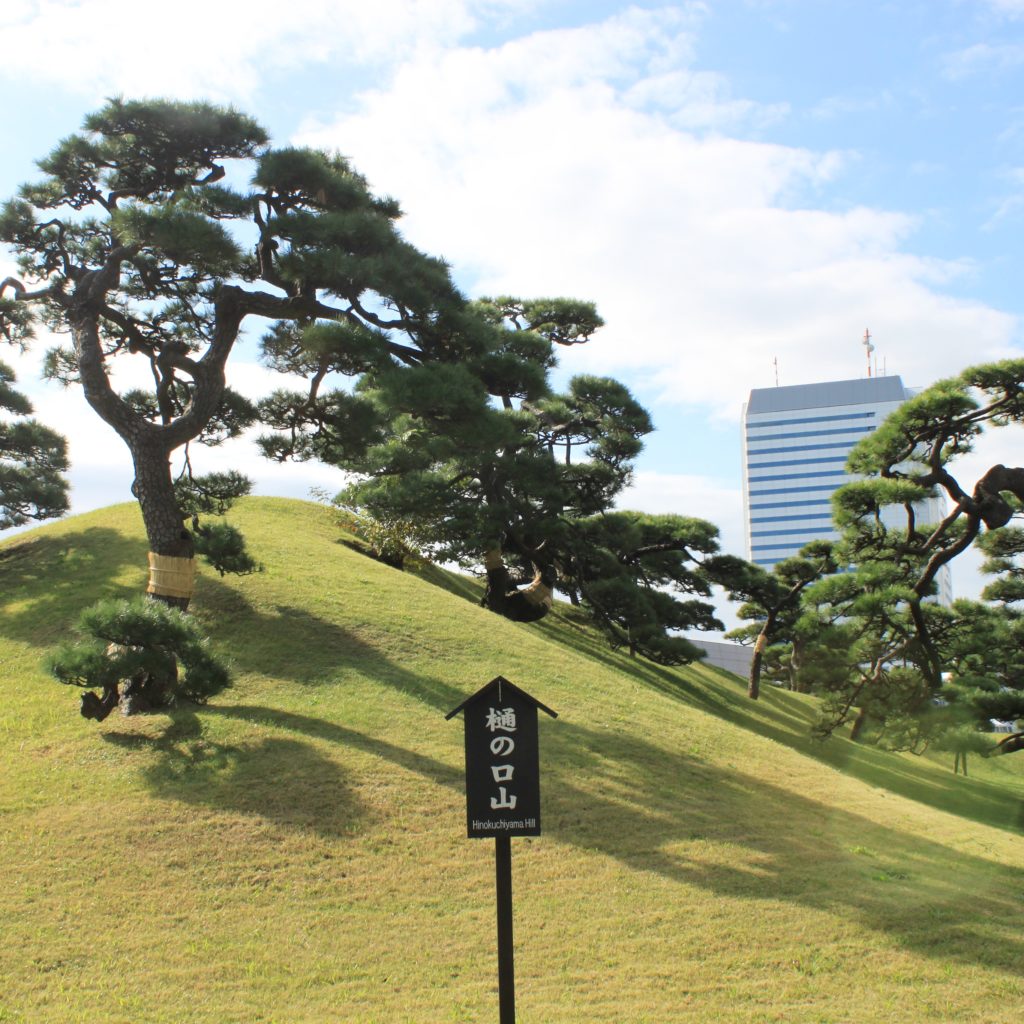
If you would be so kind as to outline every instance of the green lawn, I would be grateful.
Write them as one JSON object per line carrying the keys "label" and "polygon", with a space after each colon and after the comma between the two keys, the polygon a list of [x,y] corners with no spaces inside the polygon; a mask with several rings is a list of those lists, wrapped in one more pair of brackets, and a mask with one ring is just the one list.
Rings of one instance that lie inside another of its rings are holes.
{"label": "green lawn", "polygon": [[560,713],[556,722],[540,716],[544,835],[513,842],[518,1012],[521,1024],[552,1022],[818,1022],[1009,1022],[1024,1002],[1024,754],[972,763],[970,779],[952,775],[950,759],[890,754],[837,739],[812,741],[813,699],[770,689],[758,703],[746,701],[740,681],[709,668],[665,669],[614,653],[566,609],[535,626],[509,624],[473,604],[474,586],[431,569],[421,578],[387,568],[341,544],[328,508],[284,499],[247,499],[233,516],[267,571],[241,580],[202,570],[194,610],[234,665],[235,686],[206,707],[92,724],[77,715],[77,693],[45,677],[39,660],[85,606],[99,597],[138,593],[145,583],[145,544],[136,507],[124,505],[40,528],[0,547],[0,1023],[275,1024],[493,1022],[497,1015],[492,842],[465,840],[461,724],[443,715],[494,675],[503,674]]}

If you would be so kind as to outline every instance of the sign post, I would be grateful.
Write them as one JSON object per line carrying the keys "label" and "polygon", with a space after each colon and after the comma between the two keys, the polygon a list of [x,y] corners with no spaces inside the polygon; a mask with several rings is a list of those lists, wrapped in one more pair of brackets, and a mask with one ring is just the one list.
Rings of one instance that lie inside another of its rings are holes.
{"label": "sign post", "polygon": [[540,812],[538,708],[555,719],[556,713],[499,675],[445,716],[448,721],[460,712],[464,714],[468,838],[495,838],[495,858],[499,992],[499,1024],[515,1024],[514,967],[511,856],[511,836],[540,836]]}

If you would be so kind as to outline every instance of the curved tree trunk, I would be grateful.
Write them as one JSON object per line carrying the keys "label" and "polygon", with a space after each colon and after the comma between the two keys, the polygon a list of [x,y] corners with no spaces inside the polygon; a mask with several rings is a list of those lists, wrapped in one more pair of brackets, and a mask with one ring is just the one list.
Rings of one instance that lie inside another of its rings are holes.
{"label": "curved tree trunk", "polygon": [[[119,274],[119,264],[115,261],[100,274],[89,275],[77,286],[70,315],[77,364],[84,395],[90,406],[124,441],[132,456],[135,472],[133,492],[139,501],[150,547],[152,568],[154,555],[161,559],[182,560],[176,563],[166,563],[164,570],[175,567],[183,572],[182,581],[188,576],[187,564],[195,557],[192,537],[184,527],[180,508],[174,493],[169,461],[170,452],[198,434],[216,408],[223,393],[222,359],[217,365],[222,372],[204,372],[196,382],[196,393],[188,411],[170,428],[147,421],[115,391],[107,374],[96,306],[107,289],[114,287]],[[155,586],[151,567],[149,593],[155,598],[183,609],[187,608],[191,592],[191,585]]]}
{"label": "curved tree trunk", "polygon": [[851,727],[850,738],[851,741],[857,742],[864,727],[867,721],[868,715],[865,707],[861,707],[858,712]]}
{"label": "curved tree trunk", "polygon": [[[107,305],[106,295],[119,284],[123,262],[134,254],[129,247],[115,247],[102,267],[77,278],[73,294],[61,298],[70,324],[79,378],[85,399],[101,419],[113,428],[130,450],[136,474],[132,489],[140,505],[149,545],[149,579],[146,596],[186,612],[193,592],[195,571],[194,544],[175,495],[170,466],[170,453],[199,435],[218,410],[225,388],[224,367],[245,315],[251,311],[266,315],[267,302],[278,314],[292,303],[232,286],[221,287],[216,298],[215,326],[205,354],[199,359],[183,358],[180,368],[193,380],[190,402],[177,417],[165,410],[162,424],[151,422],[114,390],[110,379],[100,329],[101,318],[117,320],[117,312]],[[123,713],[169,704],[174,694],[177,668],[172,658],[166,672],[136,676],[106,690],[101,699],[90,693],[82,701],[82,715],[102,720],[120,700]],[[170,373],[161,372],[162,388],[170,388],[174,379],[173,354],[163,353],[169,357]],[[160,357],[152,356],[155,371]]]}
{"label": "curved tree trunk", "polygon": [[793,692],[810,693],[810,687],[802,674],[804,646],[802,642],[794,639],[792,643],[792,649],[789,668],[790,688]]}
{"label": "curved tree trunk", "polygon": [[505,563],[500,549],[494,548],[485,553],[484,562],[487,578],[487,587],[482,603],[488,609],[514,621],[529,622],[538,621],[547,615],[552,605],[552,591],[554,580],[554,570],[550,567],[540,567],[534,564],[534,579],[528,586],[520,588],[516,586]]}
{"label": "curved tree trunk", "polygon": [[769,613],[754,645],[748,680],[748,698],[755,700],[759,699],[761,670],[762,669],[763,655],[768,643],[768,637],[775,623],[775,614]]}
{"label": "curved tree trunk", "polygon": [[985,753],[986,757],[1001,755],[1024,750],[1024,732],[1017,733],[1008,735],[1002,740],[997,743],[995,747]]}

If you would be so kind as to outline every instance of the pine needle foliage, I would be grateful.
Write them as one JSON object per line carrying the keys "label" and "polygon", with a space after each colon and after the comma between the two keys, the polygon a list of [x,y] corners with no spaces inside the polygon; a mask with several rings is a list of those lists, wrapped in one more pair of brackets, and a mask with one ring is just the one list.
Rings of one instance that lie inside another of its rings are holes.
{"label": "pine needle foliage", "polygon": [[224,663],[211,652],[208,639],[201,632],[194,618],[163,603],[139,598],[132,600],[106,600],[98,602],[83,612],[75,628],[80,638],[60,645],[47,659],[47,668],[60,682],[88,689],[108,690],[141,675],[174,678],[170,701],[185,699],[201,704],[230,685],[230,675]]}
{"label": "pine needle foliage", "polygon": [[40,521],[62,515],[68,510],[68,484],[63,474],[68,468],[66,441],[62,436],[34,419],[24,418],[33,410],[30,401],[14,387],[16,380],[14,372],[7,364],[0,362],[0,530],[22,525],[33,520]]}

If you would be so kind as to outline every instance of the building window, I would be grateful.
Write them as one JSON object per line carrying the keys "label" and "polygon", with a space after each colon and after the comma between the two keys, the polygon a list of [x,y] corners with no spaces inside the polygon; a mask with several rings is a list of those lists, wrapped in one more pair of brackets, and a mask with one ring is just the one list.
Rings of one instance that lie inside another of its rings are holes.
{"label": "building window", "polygon": [[876,428],[872,426],[864,427],[855,427],[851,426],[829,430],[821,430],[785,433],[762,437],[751,437],[748,431],[748,440],[752,441],[809,438],[840,434],[864,434],[873,432]]}
{"label": "building window", "polygon": [[748,450],[749,456],[768,454],[829,450],[842,448],[849,452],[857,441],[850,440],[842,442],[831,442],[820,444],[781,447],[775,448],[761,448]]}
{"label": "building window", "polygon": [[749,521],[753,524],[772,523],[795,521],[827,520],[831,523],[831,511],[823,512],[760,517],[754,517]]}
{"label": "building window", "polygon": [[[840,469],[818,472],[805,472],[759,476],[750,478],[751,483],[787,480],[808,479],[827,477],[838,477],[833,486],[837,487],[847,479],[845,472]],[[785,489],[774,493],[789,493],[790,489]],[[758,493],[773,493],[771,492],[763,491]],[[793,492],[799,488],[791,488]]]}
{"label": "building window", "polygon": [[823,491],[831,493],[839,486],[839,482],[832,484],[823,484],[795,487],[789,487],[769,489],[764,489],[750,492],[750,497],[756,497],[787,494],[819,492]]}
{"label": "building window", "polygon": [[754,429],[769,429],[777,426],[849,420],[855,420],[874,419],[876,414],[872,412],[865,413],[842,414],[801,418],[795,419],[748,422],[747,427],[748,431]]}
{"label": "building window", "polygon": [[824,497],[817,499],[798,501],[762,502],[750,505],[751,511],[758,511],[770,509],[790,508],[824,506],[831,506],[830,498]]}
{"label": "building window", "polygon": [[[763,468],[771,468],[802,465],[813,465],[825,463],[839,463],[844,464],[847,460],[847,455],[841,456],[829,456],[805,459],[783,460],[778,460],[766,462],[750,463],[749,468],[751,471]],[[753,455],[757,453],[749,453]]]}
{"label": "building window", "polygon": [[[775,536],[804,536],[810,534],[816,534],[833,533],[834,531],[831,525],[827,527],[807,527],[799,529],[751,531],[751,538],[759,538]],[[759,545],[755,545],[754,549],[764,548],[766,545]],[[778,545],[767,545],[769,548]]]}

